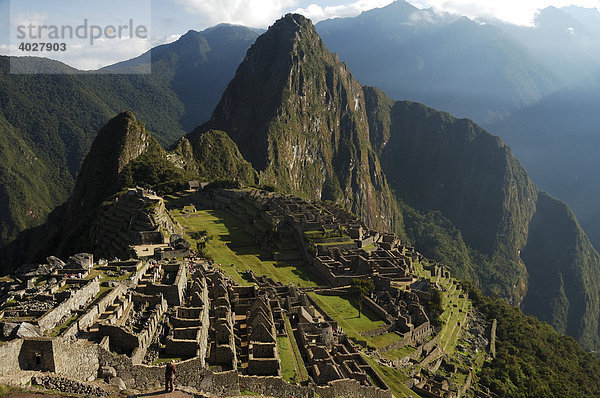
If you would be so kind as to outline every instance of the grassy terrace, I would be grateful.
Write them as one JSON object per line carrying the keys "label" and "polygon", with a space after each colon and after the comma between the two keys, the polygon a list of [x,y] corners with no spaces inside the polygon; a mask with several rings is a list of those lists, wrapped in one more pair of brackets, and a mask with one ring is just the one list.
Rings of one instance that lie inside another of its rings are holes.
{"label": "grassy terrace", "polygon": [[286,336],[277,336],[277,346],[279,353],[282,375],[283,379],[289,382],[293,382],[296,378],[296,369],[294,356],[290,342],[289,338]]}
{"label": "grassy terrace", "polygon": [[[471,309],[471,304],[467,297],[460,298],[461,291],[457,288],[453,288],[453,278],[440,278],[439,283],[443,288],[442,292],[444,311],[441,316],[443,326],[440,335],[440,344],[448,354],[452,354],[459,338],[462,326],[458,325],[459,321],[463,326]],[[423,277],[431,278],[431,272],[424,269],[422,263],[415,263],[416,273]],[[462,313],[459,309],[463,309]]]}
{"label": "grassy terrace", "polygon": [[359,319],[356,298],[349,296],[331,296],[321,295],[311,292],[308,294],[338,323],[350,338],[360,341],[369,341],[361,336],[359,332],[364,332],[375,329],[386,323],[382,320],[368,308],[364,307],[362,316]]}
{"label": "grassy terrace", "polygon": [[384,353],[382,353],[382,356],[388,359],[392,360],[406,357],[416,351],[417,350],[413,347],[409,346],[404,346],[396,350],[392,350]]}
{"label": "grassy terrace", "polygon": [[284,320],[286,332],[288,336],[288,340],[290,345],[295,375],[296,375],[296,380],[301,382],[309,380],[308,373],[301,355],[288,317],[286,315]]}
{"label": "grassy terrace", "polygon": [[[319,246],[331,246],[338,245],[351,244],[355,241],[345,234],[336,234],[334,230],[326,230],[325,234],[320,230],[313,230],[309,231],[305,231],[304,234],[307,239],[313,244]],[[320,240],[320,242],[316,242],[313,240]]]}
{"label": "grassy terrace", "polygon": [[[362,337],[360,333],[376,329],[381,326],[385,325],[385,322],[381,319],[367,307],[363,307],[363,314],[359,319],[358,314],[358,308],[355,297],[349,296],[329,296],[316,294],[312,292],[308,294],[326,311],[328,315],[338,322],[348,337],[356,341],[365,341],[370,346],[378,349],[383,348],[397,341],[402,339],[402,336],[392,332],[373,337]],[[395,350],[388,353],[387,357],[400,358],[404,356],[395,356],[395,354],[402,354],[403,350]]]}
{"label": "grassy terrace", "polygon": [[401,370],[385,366],[379,364],[372,358],[365,356],[365,358],[372,367],[381,377],[392,391],[395,397],[407,397],[411,396],[415,398],[420,397],[404,384],[408,378]]}
{"label": "grassy terrace", "polygon": [[169,212],[177,222],[185,228],[186,238],[193,242],[189,235],[195,232],[206,230],[210,238],[207,243],[206,249],[208,255],[212,256],[216,264],[220,264],[224,272],[241,285],[250,285],[242,276],[246,270],[251,270],[260,275],[266,275],[278,281],[300,285],[304,287],[313,287],[321,285],[320,280],[302,264],[290,262],[273,260],[272,255],[259,247],[252,236],[244,228],[244,223],[239,220],[229,213],[221,210],[199,210],[190,217],[185,217],[181,209],[174,209]]}
{"label": "grassy terrace", "polygon": [[105,271],[98,269],[94,269],[83,279],[88,280],[90,280],[98,276],[100,281],[110,280],[123,281],[128,279],[135,273],[131,272],[126,272],[125,274],[116,276],[109,276]]}

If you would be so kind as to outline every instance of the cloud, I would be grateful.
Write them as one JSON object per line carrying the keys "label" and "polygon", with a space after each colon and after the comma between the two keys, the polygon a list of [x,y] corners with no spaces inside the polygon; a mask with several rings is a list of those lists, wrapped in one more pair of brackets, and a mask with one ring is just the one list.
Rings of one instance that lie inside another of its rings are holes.
{"label": "cloud", "polygon": [[159,37],[153,37],[152,40],[152,47],[156,47],[157,46],[174,42],[178,40],[182,35],[183,34],[172,34],[174,35],[170,35]]}
{"label": "cloud", "polygon": [[27,26],[31,24],[36,26],[45,24],[49,20],[49,16],[47,13],[25,12],[20,11],[15,13],[14,10],[10,19],[11,23],[11,27],[15,27],[21,25]]}
{"label": "cloud", "polygon": [[255,27],[267,27],[280,17],[298,4],[298,0],[170,0],[182,6],[183,6],[186,12],[194,14],[198,16],[203,26],[209,26],[224,22]]}
{"label": "cloud", "polygon": [[598,8],[600,4],[597,0],[507,0],[500,1],[496,0],[409,0],[412,4],[420,8],[427,8],[431,7],[437,10],[445,11],[451,13],[466,16],[473,19],[497,19],[516,24],[532,26],[536,15],[538,11],[549,6],[561,7],[574,4],[582,7],[593,8]]}
{"label": "cloud", "polygon": [[358,15],[362,12],[370,9],[383,7],[391,3],[393,0],[358,0],[347,4],[332,6],[321,6],[314,3],[304,8],[299,8],[294,12],[302,14],[316,23],[317,22],[324,19],[339,17],[349,17]]}
{"label": "cloud", "polygon": [[67,54],[65,54],[64,62],[72,66],[82,70],[90,70],[95,69],[139,56],[141,54],[146,52],[150,48],[149,39],[134,39],[124,38],[122,39],[99,39],[93,46],[85,45],[75,45],[71,46]]}

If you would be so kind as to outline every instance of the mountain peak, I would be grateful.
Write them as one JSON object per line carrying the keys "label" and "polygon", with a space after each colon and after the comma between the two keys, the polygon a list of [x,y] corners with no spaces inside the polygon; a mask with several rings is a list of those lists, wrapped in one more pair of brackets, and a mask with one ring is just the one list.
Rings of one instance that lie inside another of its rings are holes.
{"label": "mountain peak", "polygon": [[[390,230],[393,224],[393,203],[385,199],[391,195],[371,147],[362,86],[355,80],[346,66],[326,48],[310,20],[298,14],[287,14],[272,25],[250,48],[216,108],[211,120],[190,135],[190,140],[195,147],[205,131],[213,129],[226,132],[237,145],[244,158],[259,172],[261,184],[272,185],[285,192],[313,199],[337,201],[375,226]],[[357,164],[367,165],[357,168]]]}
{"label": "mountain peak", "polygon": [[93,207],[103,200],[107,195],[112,194],[118,179],[119,174],[127,164],[141,155],[148,147],[151,137],[142,122],[138,121],[134,113],[130,111],[124,111],[113,118],[99,131],[91,147],[90,151],[83,162],[71,202],[70,209],[71,214],[75,214],[86,208]]}

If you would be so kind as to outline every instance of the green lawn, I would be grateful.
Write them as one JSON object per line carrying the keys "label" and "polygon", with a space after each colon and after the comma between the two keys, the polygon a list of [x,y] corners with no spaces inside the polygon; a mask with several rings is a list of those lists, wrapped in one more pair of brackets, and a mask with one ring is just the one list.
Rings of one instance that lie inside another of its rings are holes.
{"label": "green lawn", "polygon": [[404,358],[405,357],[411,354],[417,350],[413,347],[409,346],[404,346],[396,350],[391,350],[382,354],[382,357],[383,356],[391,360]]}
{"label": "green lawn", "polygon": [[371,358],[366,356],[364,356],[367,361],[371,366],[380,376],[392,391],[395,397],[407,397],[411,396],[415,398],[420,397],[405,385],[405,383],[408,378],[401,370],[381,365]]}
{"label": "green lawn", "polygon": [[258,247],[253,238],[244,228],[244,224],[228,212],[220,210],[198,210],[193,217],[184,217],[180,210],[172,210],[171,214],[185,229],[187,234],[206,229],[210,238],[207,243],[207,253],[212,256],[216,264],[221,264],[222,270],[238,283],[244,285],[250,284],[242,276],[245,270],[251,270],[260,275],[266,275],[277,281],[284,283],[298,284],[305,287],[314,287],[323,284],[320,280],[302,264],[296,264],[284,261],[273,260],[271,254]]}
{"label": "green lawn", "polygon": [[327,312],[327,314],[336,320],[349,337],[359,340],[366,340],[359,333],[375,329],[386,323],[382,320],[368,308],[364,307],[362,316],[358,318],[358,313],[356,299],[350,296],[329,296],[316,294],[312,292],[308,294]]}
{"label": "green lawn", "polygon": [[294,371],[296,375],[296,380],[300,382],[307,381],[309,380],[308,373],[301,355],[295,338],[293,332],[289,319],[286,314],[284,318],[285,327],[288,338],[289,345],[291,349],[292,358],[294,365]]}
{"label": "green lawn", "polygon": [[390,332],[392,333],[385,333],[381,335],[370,338],[371,342],[378,348],[383,348],[389,345],[402,339],[402,336],[401,336],[396,333]]}
{"label": "green lawn", "polygon": [[72,314],[66,321],[52,329],[47,332],[47,336],[51,337],[55,337],[59,335],[75,322],[78,319],[79,315],[77,314]]}
{"label": "green lawn", "polygon": [[296,379],[296,369],[294,355],[290,342],[289,338],[286,336],[277,336],[277,345],[279,353],[282,375],[283,379],[289,382],[294,383]]}

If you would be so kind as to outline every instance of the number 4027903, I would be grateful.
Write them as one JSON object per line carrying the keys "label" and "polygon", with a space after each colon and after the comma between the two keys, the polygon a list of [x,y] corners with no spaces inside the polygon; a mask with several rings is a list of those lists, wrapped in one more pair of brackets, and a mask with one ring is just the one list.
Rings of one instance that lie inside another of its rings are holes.
{"label": "number 4027903", "polygon": [[21,42],[18,48],[21,51],[27,52],[58,51],[66,51],[67,47],[66,43],[46,43],[42,42],[38,43],[31,43]]}

